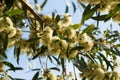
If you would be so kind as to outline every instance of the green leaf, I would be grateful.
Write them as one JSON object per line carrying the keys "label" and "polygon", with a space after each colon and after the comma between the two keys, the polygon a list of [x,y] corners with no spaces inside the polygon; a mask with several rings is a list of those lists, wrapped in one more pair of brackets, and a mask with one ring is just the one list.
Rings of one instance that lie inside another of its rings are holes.
{"label": "green leaf", "polygon": [[17,61],[18,65],[19,64],[19,60],[20,52],[20,46],[15,46],[14,49],[14,56],[16,57]]}
{"label": "green leaf", "polygon": [[60,69],[56,67],[48,68],[51,70],[55,70],[60,72]]}
{"label": "green leaf", "polygon": [[13,64],[9,62],[5,61],[1,62],[12,69],[13,68],[15,68]]}
{"label": "green leaf", "polygon": [[74,24],[69,27],[71,27],[76,30],[77,29],[81,28],[82,25],[80,24]]}
{"label": "green leaf", "polygon": [[102,53],[99,53],[99,54],[103,59],[105,62],[107,66],[107,71],[109,68],[110,67],[113,71],[113,68],[111,64]]}
{"label": "green leaf", "polygon": [[3,47],[5,51],[7,49],[8,41],[8,34],[6,34],[3,42]]}
{"label": "green leaf", "polygon": [[51,57],[56,61],[59,66],[60,63],[59,58],[57,58],[54,56]]}
{"label": "green leaf", "polygon": [[17,10],[13,10],[5,12],[4,16],[12,16],[17,15],[23,13],[23,10],[19,9],[15,9]]}
{"label": "green leaf", "polygon": [[106,16],[108,15],[99,15],[101,16],[97,16],[91,17],[93,20],[104,21]]}
{"label": "green leaf", "polygon": [[69,6],[67,5],[66,4],[65,13],[68,13],[69,9]]}
{"label": "green leaf", "polygon": [[4,8],[3,12],[6,12],[7,11],[12,7],[15,0],[5,0],[6,7]]}
{"label": "green leaf", "polygon": [[15,71],[18,70],[23,70],[23,68],[19,67],[16,67],[8,69],[9,70]]}
{"label": "green leaf", "polygon": [[38,80],[39,72],[40,71],[36,72],[37,73],[33,76],[32,80]]}
{"label": "green leaf", "polygon": [[60,20],[60,15],[57,15],[55,19],[56,25]]}
{"label": "green leaf", "polygon": [[13,80],[15,79],[10,76],[10,75],[6,75],[11,79],[9,80]]}
{"label": "green leaf", "polygon": [[80,2],[79,1],[80,4],[83,8],[84,9],[87,7],[84,3]]}
{"label": "green leaf", "polygon": [[55,14],[56,13],[52,12],[52,20],[56,19],[55,18]]}
{"label": "green leaf", "polygon": [[62,72],[66,72],[65,61],[65,59],[61,59],[62,68]]}
{"label": "green leaf", "polygon": [[95,27],[95,26],[96,25],[92,24],[90,25],[86,28],[83,30],[82,34],[85,33],[92,33],[94,31]]}
{"label": "green leaf", "polygon": [[88,5],[85,9],[83,13],[82,18],[81,24],[84,24],[84,22],[92,17],[95,12],[96,12],[99,7],[99,5],[97,5],[91,9],[91,5]]}
{"label": "green leaf", "polygon": [[74,10],[73,12],[75,13],[77,9],[75,4],[72,0],[73,11]]}
{"label": "green leaf", "polygon": [[99,61],[102,66],[103,64],[103,62],[100,56],[97,56],[97,58]]}
{"label": "green leaf", "polygon": [[118,56],[120,56],[120,51],[116,48],[110,48],[110,51],[114,54]]}
{"label": "green leaf", "polygon": [[40,71],[42,69],[37,68],[35,69],[30,70],[32,71]]}
{"label": "green leaf", "polygon": [[87,54],[88,58],[90,59],[92,63],[97,63],[97,62],[94,58],[93,56],[88,53]]}
{"label": "green leaf", "polygon": [[44,6],[45,6],[47,2],[47,0],[44,0],[44,1],[41,6],[41,8],[42,10]]}
{"label": "green leaf", "polygon": [[85,62],[83,57],[82,56],[80,60],[79,57],[76,57],[76,58],[73,63],[74,65],[74,67],[75,65],[77,69],[78,68],[82,73],[87,67],[87,66],[86,62]]}

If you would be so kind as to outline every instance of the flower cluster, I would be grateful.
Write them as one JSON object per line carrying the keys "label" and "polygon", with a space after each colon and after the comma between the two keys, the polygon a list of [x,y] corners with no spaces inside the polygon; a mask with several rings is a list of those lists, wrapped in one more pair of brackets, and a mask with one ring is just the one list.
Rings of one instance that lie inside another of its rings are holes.
{"label": "flower cluster", "polygon": [[82,78],[85,77],[89,80],[92,80],[90,79],[95,80],[112,80],[110,79],[115,80],[120,80],[120,76],[118,72],[112,71],[113,72],[108,72],[104,67],[99,65],[100,64],[90,64],[92,63],[88,64],[88,66],[80,75]]}
{"label": "flower cluster", "polygon": [[9,44],[8,42],[8,48],[14,45],[19,39],[19,38],[22,34],[22,33],[21,29],[17,28],[15,28],[13,22],[10,17],[1,17],[0,20],[0,33],[3,34],[7,34],[9,39],[8,40]]}
{"label": "flower cluster", "polygon": [[[36,35],[37,33],[37,37],[40,37],[39,41],[40,43],[41,44],[47,47],[48,51],[46,52],[49,52],[50,55],[58,55],[62,58],[75,58],[76,56],[79,52],[90,51],[92,48],[94,44],[92,40],[87,34],[88,33],[83,33],[78,30],[80,29],[75,29],[72,27],[71,26],[73,25],[71,17],[69,14],[65,14],[63,18],[61,19],[60,20],[55,26],[51,26],[49,25],[45,26],[45,27],[42,32],[40,31],[38,31],[40,27],[41,26],[36,26],[37,31]],[[48,16],[48,17],[47,20],[49,17],[49,21],[52,21],[52,18]],[[35,34],[33,33],[29,34],[31,35]],[[45,16],[45,20],[46,18],[47,16]]]}

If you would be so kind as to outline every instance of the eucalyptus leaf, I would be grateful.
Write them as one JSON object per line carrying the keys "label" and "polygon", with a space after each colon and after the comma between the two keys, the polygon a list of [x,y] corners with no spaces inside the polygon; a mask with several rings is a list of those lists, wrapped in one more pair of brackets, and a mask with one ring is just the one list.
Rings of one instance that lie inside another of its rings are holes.
{"label": "eucalyptus leaf", "polygon": [[77,9],[77,8],[74,2],[72,0],[73,12],[75,13]]}
{"label": "eucalyptus leaf", "polygon": [[48,0],[44,0],[44,1],[41,6],[41,9],[43,9],[43,8],[46,4]]}
{"label": "eucalyptus leaf", "polygon": [[96,7],[91,8],[91,5],[88,5],[85,9],[83,13],[82,18],[81,24],[84,24],[84,22],[92,17],[95,12],[96,12],[99,7],[99,5],[94,6]]}
{"label": "eucalyptus leaf", "polygon": [[95,29],[95,25],[93,24],[92,24],[88,26],[82,31],[82,35],[84,33],[92,33],[94,30]]}
{"label": "eucalyptus leaf", "polygon": [[36,72],[32,79],[33,80],[38,80],[39,72],[40,71]]}
{"label": "eucalyptus leaf", "polygon": [[110,67],[113,71],[113,66],[111,64],[102,53],[99,53],[99,54],[103,59],[105,62],[107,66],[107,71],[109,68]]}
{"label": "eucalyptus leaf", "polygon": [[23,13],[23,10],[19,9],[15,9],[17,10],[13,10],[5,12],[4,16],[11,16],[18,15]]}
{"label": "eucalyptus leaf", "polygon": [[77,29],[81,28],[82,26],[82,24],[76,24],[69,26],[76,30]]}
{"label": "eucalyptus leaf", "polygon": [[60,69],[56,67],[52,67],[48,69],[53,70],[60,71]]}

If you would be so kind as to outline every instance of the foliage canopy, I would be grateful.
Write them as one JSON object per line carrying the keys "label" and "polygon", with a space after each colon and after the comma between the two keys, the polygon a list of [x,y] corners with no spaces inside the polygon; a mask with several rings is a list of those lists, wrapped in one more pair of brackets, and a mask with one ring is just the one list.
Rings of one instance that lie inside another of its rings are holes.
{"label": "foliage canopy", "polygon": [[[8,49],[14,48],[14,56],[18,64],[20,63],[20,55],[27,54],[27,59],[32,60],[39,59],[40,65],[42,65],[37,68],[31,70],[36,72],[31,80],[79,80],[81,77],[81,80],[120,80],[120,75],[115,69],[120,66],[118,63],[118,59],[120,55],[120,35],[119,31],[114,29],[114,26],[111,25],[110,28],[103,31],[99,24],[109,22],[110,20],[113,21],[120,22],[120,0],[77,0],[79,1],[69,0],[71,1],[66,0],[65,10],[64,14],[60,14],[56,12],[52,12],[48,15],[41,13],[49,0],[45,0],[40,3],[39,0],[34,0],[31,6],[30,1],[26,0],[0,0],[0,76],[1,80],[25,80],[23,79],[14,78],[8,73],[11,71],[23,70],[24,68],[15,66],[11,62],[7,61],[8,56],[5,51]],[[79,23],[73,23],[72,18],[72,14],[69,13],[70,9],[70,5],[73,9],[73,13],[74,15],[79,7],[83,9],[82,17]],[[73,63],[73,72],[68,73],[66,68],[67,64],[66,63]],[[88,25],[87,21],[94,21],[96,22]],[[53,73],[52,70],[56,70],[58,74]],[[25,33],[29,33],[26,38],[22,37],[26,35]],[[53,67],[49,67],[49,64],[53,64]],[[41,61],[44,59],[45,63]],[[80,76],[76,75],[79,73]],[[69,3],[72,5],[67,4]],[[7,66],[7,68],[4,67]],[[111,24],[113,23],[108,23]]]}

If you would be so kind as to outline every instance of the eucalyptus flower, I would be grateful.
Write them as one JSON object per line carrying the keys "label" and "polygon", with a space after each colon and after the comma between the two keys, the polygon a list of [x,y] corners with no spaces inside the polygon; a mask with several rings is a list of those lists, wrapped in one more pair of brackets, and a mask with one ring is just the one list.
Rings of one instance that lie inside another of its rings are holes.
{"label": "eucalyptus flower", "polygon": [[58,24],[59,24],[59,26],[63,27],[67,27],[72,24],[72,19],[70,14],[66,13],[65,12],[64,17],[62,20],[60,20]]}
{"label": "eucalyptus flower", "polygon": [[51,43],[52,44],[48,45],[48,48],[50,52],[50,54],[55,55],[60,53],[60,41],[59,37],[55,36],[51,38]]}

